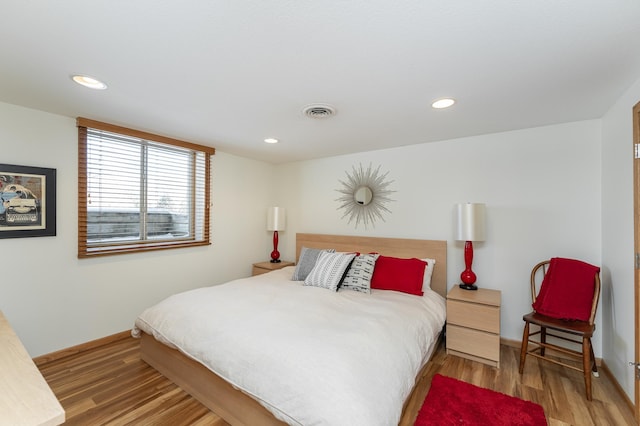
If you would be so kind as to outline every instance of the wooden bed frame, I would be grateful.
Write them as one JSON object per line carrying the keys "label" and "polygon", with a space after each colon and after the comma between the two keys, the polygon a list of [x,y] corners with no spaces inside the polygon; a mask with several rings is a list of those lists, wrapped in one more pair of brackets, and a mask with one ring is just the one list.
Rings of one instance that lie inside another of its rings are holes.
{"label": "wooden bed frame", "polygon": [[[286,424],[275,418],[269,411],[248,395],[236,389],[223,379],[199,363],[187,357],[180,352],[162,344],[146,333],[142,333],[141,342],[141,355],[142,359],[218,415],[232,425],[282,425]],[[375,252],[388,256],[399,257],[434,258],[436,262],[431,283],[432,289],[445,297],[447,289],[446,271],[447,271],[446,241],[406,239],[310,234],[296,234],[296,261],[303,246],[311,248],[332,248],[344,252],[357,251],[363,253]],[[416,383],[423,376],[427,364],[416,378]],[[406,407],[406,402],[402,413],[404,418]],[[411,394],[406,400],[411,400]]]}

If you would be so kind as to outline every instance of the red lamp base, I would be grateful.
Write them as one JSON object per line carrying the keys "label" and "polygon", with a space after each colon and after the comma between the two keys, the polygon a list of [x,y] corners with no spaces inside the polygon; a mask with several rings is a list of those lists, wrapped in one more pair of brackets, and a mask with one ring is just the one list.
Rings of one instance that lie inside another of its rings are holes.
{"label": "red lamp base", "polygon": [[277,263],[281,262],[280,258],[279,260],[280,254],[277,248],[278,246],[278,231],[274,231],[273,240],[273,250],[271,253],[271,263]]}
{"label": "red lamp base", "polygon": [[476,290],[479,288],[474,284],[476,281],[476,274],[472,271],[473,249],[473,245],[471,241],[466,241],[465,244],[464,251],[465,265],[466,269],[461,273],[461,278],[462,284],[458,285],[463,289],[468,290]]}

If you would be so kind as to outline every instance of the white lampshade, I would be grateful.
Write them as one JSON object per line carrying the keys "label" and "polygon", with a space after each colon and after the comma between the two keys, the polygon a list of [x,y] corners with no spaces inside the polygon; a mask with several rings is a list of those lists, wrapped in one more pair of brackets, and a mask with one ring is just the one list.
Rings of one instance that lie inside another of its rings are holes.
{"label": "white lampshade", "polygon": [[456,204],[456,240],[463,241],[485,241],[485,204],[479,203]]}
{"label": "white lampshade", "polygon": [[285,230],[286,222],[286,213],[285,208],[279,207],[269,207],[267,214],[267,231],[281,231]]}

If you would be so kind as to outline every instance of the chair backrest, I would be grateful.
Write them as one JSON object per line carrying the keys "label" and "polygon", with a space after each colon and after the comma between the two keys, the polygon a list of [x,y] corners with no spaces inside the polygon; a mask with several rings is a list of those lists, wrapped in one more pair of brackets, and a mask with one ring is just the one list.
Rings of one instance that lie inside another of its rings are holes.
{"label": "chair backrest", "polygon": [[[534,266],[532,270],[530,279],[532,303],[535,303],[538,294],[545,275],[549,269],[550,260],[545,260]],[[590,315],[588,323],[593,325],[595,318],[599,300],[601,283],[599,273],[594,275],[594,290]]]}

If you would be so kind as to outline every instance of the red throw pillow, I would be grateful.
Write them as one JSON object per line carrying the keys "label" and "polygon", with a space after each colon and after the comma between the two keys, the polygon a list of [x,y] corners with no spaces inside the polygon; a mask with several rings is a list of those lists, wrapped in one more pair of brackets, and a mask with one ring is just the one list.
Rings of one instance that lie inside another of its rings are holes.
{"label": "red throw pillow", "polygon": [[393,290],[419,296],[423,295],[422,287],[425,268],[428,263],[416,258],[406,259],[383,256],[379,256],[376,261],[371,282],[371,289]]}
{"label": "red throw pillow", "polygon": [[590,317],[595,286],[595,275],[599,273],[600,268],[578,260],[559,258],[552,258],[535,302],[532,305],[536,312],[558,319],[588,321]]}

